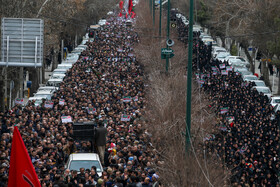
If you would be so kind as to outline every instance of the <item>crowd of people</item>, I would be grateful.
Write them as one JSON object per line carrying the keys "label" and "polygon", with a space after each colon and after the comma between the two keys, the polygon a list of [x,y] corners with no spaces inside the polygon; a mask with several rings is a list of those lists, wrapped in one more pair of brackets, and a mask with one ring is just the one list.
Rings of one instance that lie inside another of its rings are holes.
{"label": "crowd of people", "polygon": [[[58,91],[54,93],[52,100],[54,104],[52,108],[46,108],[44,104],[35,107],[34,103],[29,103],[25,106],[16,105],[9,111],[0,113],[0,135],[1,139],[0,146],[0,186],[7,186],[10,150],[14,125],[17,125],[36,171],[42,187],[59,186],[90,186],[123,187],[127,186],[134,187],[156,187],[160,186],[159,174],[152,168],[159,162],[159,158],[149,143],[150,135],[143,128],[144,122],[143,115],[145,108],[145,100],[143,78],[143,69],[137,60],[133,48],[134,44],[139,42],[138,36],[132,27],[126,27],[125,22],[122,18],[111,17],[97,34],[92,42],[87,43],[88,49],[82,52],[79,59],[67,73]],[[104,154],[100,154],[104,170],[101,176],[97,175],[96,167],[82,168],[78,171],[66,169],[64,165],[71,153],[96,151],[89,141],[78,141],[73,138],[73,122],[91,122],[106,127],[106,141],[96,147],[105,145]],[[62,122],[62,117],[70,116],[72,122]]]}
{"label": "crowd of people", "polygon": [[[204,147],[208,156],[215,155],[223,163],[230,173],[230,185],[243,187],[252,186],[279,186],[280,170],[279,166],[280,162],[279,153],[280,153],[279,144],[279,126],[280,119],[279,111],[275,114],[272,106],[270,105],[269,98],[262,93],[260,95],[254,87],[255,82],[244,82],[240,73],[236,72],[228,63],[213,59],[211,56],[212,46],[204,44],[199,37],[199,33],[195,33],[193,48],[194,57],[193,62],[193,69],[196,74],[196,79],[203,89],[208,95],[210,103],[209,108],[211,108],[217,113],[217,123],[216,127],[219,133],[214,134],[210,134],[205,138]],[[177,19],[179,36],[183,43],[187,37],[186,25],[182,23],[182,20]]]}

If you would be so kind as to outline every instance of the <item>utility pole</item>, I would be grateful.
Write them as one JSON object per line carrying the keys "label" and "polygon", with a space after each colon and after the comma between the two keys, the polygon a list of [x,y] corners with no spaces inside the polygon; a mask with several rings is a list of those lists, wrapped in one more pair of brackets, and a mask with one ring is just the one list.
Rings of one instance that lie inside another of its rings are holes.
{"label": "utility pole", "polygon": [[23,88],[24,90],[23,86],[24,82],[23,75],[23,67],[20,67],[19,77],[20,79],[19,93],[19,97],[21,98],[25,97],[23,95]]}
{"label": "utility pole", "polygon": [[[153,28],[155,25],[155,0],[152,0],[152,4],[153,16]],[[154,31],[153,30],[153,32],[154,32]]]}
{"label": "utility pole", "polygon": [[152,0],[150,0],[150,11],[152,15]]}
{"label": "utility pole", "polygon": [[186,150],[185,150],[187,153],[190,145],[191,137],[191,107],[192,81],[192,64],[193,46],[193,0],[190,0],[189,15],[189,29],[188,48],[188,56],[187,83],[187,90],[186,115]]}
{"label": "utility pole", "polygon": [[[170,22],[170,0],[168,0],[168,4],[167,19],[167,40],[169,40],[170,30],[170,26],[169,28]],[[169,62],[169,58],[166,58],[166,73],[168,73]],[[169,49],[169,48],[168,44],[166,48]]]}
{"label": "utility pole", "polygon": [[159,21],[159,35],[161,38],[161,26],[162,12],[162,0],[160,0],[160,8]]}

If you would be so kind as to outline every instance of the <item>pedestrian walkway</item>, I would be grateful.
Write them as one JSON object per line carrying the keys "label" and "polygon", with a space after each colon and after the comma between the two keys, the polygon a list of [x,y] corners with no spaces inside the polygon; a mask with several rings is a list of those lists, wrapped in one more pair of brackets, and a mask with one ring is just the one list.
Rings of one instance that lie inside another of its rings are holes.
{"label": "pedestrian walkway", "polygon": [[[272,94],[275,95],[276,95],[278,91],[278,87],[279,77],[276,76],[276,68],[274,68],[274,73],[273,75],[269,75],[269,79],[271,87]],[[260,69],[259,70],[260,61],[256,60],[255,61],[255,74],[256,72],[259,76],[260,78],[261,74]],[[240,56],[241,56],[247,60],[248,61],[247,57],[245,53],[244,49],[241,49],[240,52]]]}
{"label": "pedestrian walkway", "polygon": [[[273,95],[276,95],[278,91],[279,79],[280,78],[276,76],[276,68],[274,68],[274,72],[273,75],[269,75],[270,84],[271,86],[271,90]],[[259,67],[260,61],[257,61],[256,59],[255,64],[255,73],[258,73],[256,74],[261,75],[260,70],[258,67]]]}

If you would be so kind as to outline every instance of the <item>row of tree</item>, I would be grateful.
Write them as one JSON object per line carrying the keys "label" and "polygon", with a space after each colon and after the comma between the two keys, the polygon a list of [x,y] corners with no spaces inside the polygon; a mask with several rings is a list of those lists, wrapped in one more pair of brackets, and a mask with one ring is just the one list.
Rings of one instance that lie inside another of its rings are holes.
{"label": "row of tree", "polygon": [[[280,0],[194,0],[195,8],[195,21],[210,29],[212,35],[221,38],[224,46],[226,43],[233,44],[237,41],[244,48],[246,56],[247,56],[251,64],[253,73],[255,69],[254,59],[252,56],[255,56],[257,51],[261,52],[263,59],[272,59],[272,63],[279,68],[280,66],[280,18],[279,14],[280,10]],[[188,14],[188,1],[178,0],[173,2],[173,7],[183,7],[181,11]],[[268,76],[267,63],[263,68],[264,77],[266,81],[267,85],[269,85]],[[248,52],[248,46],[252,46],[258,50],[253,50],[253,55]],[[280,95],[280,90],[278,90],[278,91]]]}
{"label": "row of tree", "polygon": [[[0,14],[0,18],[6,17],[21,18],[37,18],[44,19],[44,36],[45,34],[44,42],[44,63],[51,62],[54,69],[58,63],[59,53],[61,50],[61,40],[64,40],[65,46],[71,47],[73,48],[86,32],[88,26],[97,22],[101,18],[105,16],[108,11],[113,9],[116,3],[112,0],[105,1],[77,0],[2,0],[1,3]],[[9,83],[12,79],[15,83],[15,86],[12,98],[15,98],[18,94],[20,78],[19,75],[19,68],[11,67],[6,68],[4,67],[0,67],[0,87],[2,88],[0,91],[0,111],[3,111],[8,102],[7,94],[7,90],[9,90]],[[25,68],[24,71],[28,71],[30,76],[29,79],[32,83],[31,93],[35,92],[39,85],[39,75],[44,82],[44,66],[42,70],[31,68]],[[39,71],[43,71],[40,74]]]}

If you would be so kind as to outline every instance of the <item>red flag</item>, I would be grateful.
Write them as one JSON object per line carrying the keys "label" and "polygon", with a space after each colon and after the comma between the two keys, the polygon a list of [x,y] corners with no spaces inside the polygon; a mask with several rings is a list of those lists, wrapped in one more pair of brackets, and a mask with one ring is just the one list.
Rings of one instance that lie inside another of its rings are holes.
{"label": "red flag", "polygon": [[15,127],[14,130],[12,144],[10,159],[9,177],[8,182],[8,187],[39,187],[41,186],[34,168],[23,141],[17,127]]}
{"label": "red flag", "polygon": [[131,18],[135,18],[136,14],[137,13],[131,12]]}
{"label": "red flag", "polygon": [[122,1],[120,1],[119,6],[119,7],[122,11],[123,7],[124,2]]}
{"label": "red flag", "polygon": [[129,15],[131,12],[133,7],[133,3],[132,0],[129,0],[129,6],[128,11],[129,9]]}

